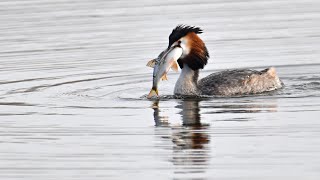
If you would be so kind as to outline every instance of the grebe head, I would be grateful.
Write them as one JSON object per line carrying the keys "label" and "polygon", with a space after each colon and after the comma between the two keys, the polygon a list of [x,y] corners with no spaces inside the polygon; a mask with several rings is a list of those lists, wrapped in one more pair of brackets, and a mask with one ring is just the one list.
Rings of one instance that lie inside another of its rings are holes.
{"label": "grebe head", "polygon": [[209,56],[208,50],[207,49],[204,43],[199,37],[197,34],[200,34],[204,31],[198,27],[182,25],[178,25],[172,32],[169,37],[169,44],[168,48],[172,47],[173,46],[180,46],[183,50],[182,56],[178,59],[178,63],[181,69],[183,68],[183,64],[186,64],[193,70],[203,69],[204,67],[207,63]]}

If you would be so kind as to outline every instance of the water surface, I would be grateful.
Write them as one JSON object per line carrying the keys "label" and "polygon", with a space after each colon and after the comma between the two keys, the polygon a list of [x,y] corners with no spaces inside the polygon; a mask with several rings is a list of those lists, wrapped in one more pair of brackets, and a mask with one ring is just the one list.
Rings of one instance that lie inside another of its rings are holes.
{"label": "water surface", "polygon": [[[320,3],[315,0],[293,1],[286,0],[272,1],[257,0],[251,1],[222,0],[193,2],[180,0],[170,1],[107,1],[30,0],[26,1],[0,1],[0,179],[12,180],[25,179],[73,179],[77,180],[98,179],[247,179],[319,179],[320,173],[320,43]],[[258,70],[274,65],[286,86],[282,90],[257,96],[226,98],[184,99],[170,99],[173,89],[178,73],[170,72],[168,81],[162,82],[159,90],[163,97],[159,100],[148,100],[143,98],[151,89],[152,69],[145,66],[148,60],[155,57],[167,46],[168,36],[173,28],[182,23],[203,27],[204,32],[201,36],[206,43],[211,56],[209,63],[201,73],[201,77],[224,69],[250,67]]]}

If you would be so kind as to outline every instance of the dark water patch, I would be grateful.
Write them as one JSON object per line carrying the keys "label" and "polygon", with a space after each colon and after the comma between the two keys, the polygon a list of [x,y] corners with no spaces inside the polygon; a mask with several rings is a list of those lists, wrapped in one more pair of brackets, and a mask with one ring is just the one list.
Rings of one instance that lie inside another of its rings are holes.
{"label": "dark water patch", "polygon": [[258,104],[253,103],[249,104],[225,104],[211,105],[201,106],[201,108],[206,109],[213,109],[216,111],[212,111],[204,113],[204,114],[223,113],[249,113],[268,112],[276,112],[277,110],[277,104],[266,104],[262,103]]}
{"label": "dark water patch", "polygon": [[318,81],[319,83],[320,79],[320,75],[312,75],[310,76],[301,76],[297,78],[297,80],[308,81]]}
{"label": "dark water patch", "polygon": [[28,112],[24,113],[0,113],[0,116],[28,116],[38,114],[38,112]]}
{"label": "dark water patch", "polygon": [[0,106],[40,106],[37,104],[31,104],[23,102],[0,102]]}
{"label": "dark water patch", "polygon": [[93,78],[77,80],[70,81],[57,83],[53,84],[42,85],[36,86],[30,88],[24,89],[20,89],[8,92],[7,94],[25,93],[35,92],[49,88],[59,86],[72,84],[85,82],[101,80],[111,78],[113,77],[99,77],[97,78]]}
{"label": "dark water patch", "polygon": [[75,113],[39,113],[40,115],[51,116],[72,116],[79,115],[81,114]]}
{"label": "dark water patch", "polygon": [[293,88],[297,90],[315,90],[316,93],[318,89],[319,91],[320,89],[320,82],[307,82],[309,83],[305,83],[297,85],[292,85]]}
{"label": "dark water patch", "polygon": [[24,82],[39,81],[48,80],[52,80],[57,79],[53,77],[49,77],[47,78],[38,78],[26,79],[11,81],[2,81],[1,80],[0,85],[8,84],[12,84]]}
{"label": "dark water patch", "polygon": [[129,107],[119,106],[121,107],[113,106],[100,107],[98,106],[64,106],[62,107],[53,107],[56,108],[60,108],[65,109],[63,108],[72,109],[145,109],[145,107]]}
{"label": "dark water patch", "polygon": [[35,54],[39,53],[39,54],[55,51],[61,51],[78,50],[82,50],[86,48],[78,47],[69,48],[67,47],[63,47],[65,48],[61,48],[45,49],[36,49],[32,50],[16,51],[10,51],[6,52],[4,51],[0,52],[1,56],[0,57],[4,57],[4,59],[7,55],[8,54],[12,54],[16,56],[16,55],[23,54],[21,55],[25,56],[30,53]]}

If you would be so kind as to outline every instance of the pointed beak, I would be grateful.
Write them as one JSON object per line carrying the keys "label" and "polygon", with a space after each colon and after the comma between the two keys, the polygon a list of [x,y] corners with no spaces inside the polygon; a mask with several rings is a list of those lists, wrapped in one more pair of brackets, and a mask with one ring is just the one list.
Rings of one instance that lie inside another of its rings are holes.
{"label": "pointed beak", "polygon": [[[166,58],[167,55],[174,50],[178,48],[182,49],[183,50],[181,46],[179,45],[175,45],[170,47],[169,47],[162,52],[159,56],[160,56],[160,59],[165,58]],[[177,60],[181,57],[181,55],[183,54],[178,52],[173,55],[176,61]]]}

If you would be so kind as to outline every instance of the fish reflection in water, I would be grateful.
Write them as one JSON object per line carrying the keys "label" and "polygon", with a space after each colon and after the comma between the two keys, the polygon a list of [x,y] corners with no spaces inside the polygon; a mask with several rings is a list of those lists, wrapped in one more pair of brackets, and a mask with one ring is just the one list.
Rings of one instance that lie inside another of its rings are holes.
{"label": "fish reflection in water", "polygon": [[182,125],[170,125],[168,116],[161,115],[161,111],[159,105],[159,101],[155,101],[152,106],[154,113],[155,127],[165,127],[170,129],[168,134],[161,134],[160,136],[163,141],[168,141],[168,140],[172,142],[172,159],[168,160],[171,161],[175,167],[175,174],[194,173],[199,173],[203,174],[208,166],[210,155],[209,157],[210,151],[209,146],[207,146],[210,141],[210,138],[208,134],[208,129],[209,125],[201,123],[201,120],[199,104],[199,100],[183,100],[175,107],[181,110],[179,114],[181,115],[182,119]]}

